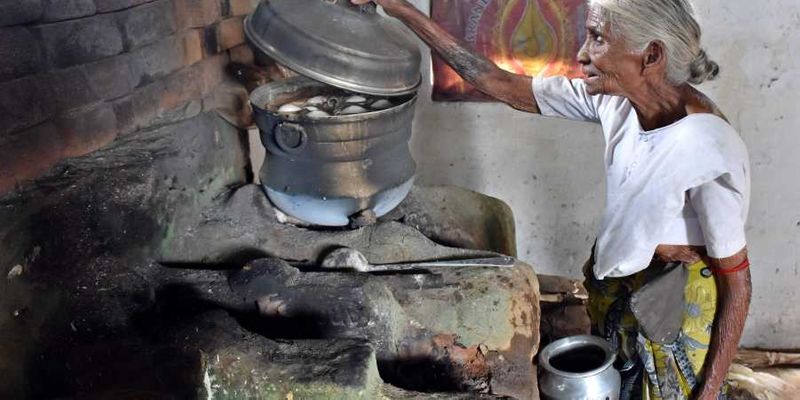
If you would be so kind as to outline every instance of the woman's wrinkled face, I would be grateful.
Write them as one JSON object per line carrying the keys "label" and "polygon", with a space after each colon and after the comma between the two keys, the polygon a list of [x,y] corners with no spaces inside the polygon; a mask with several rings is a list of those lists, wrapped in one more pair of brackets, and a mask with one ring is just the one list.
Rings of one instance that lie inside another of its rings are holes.
{"label": "woman's wrinkled face", "polygon": [[587,90],[590,95],[605,94],[624,96],[643,82],[642,74],[643,70],[642,55],[637,52],[630,51],[624,39],[615,34],[597,9],[593,7],[588,12],[586,23],[586,39],[577,56],[578,61],[582,66],[586,84]]}

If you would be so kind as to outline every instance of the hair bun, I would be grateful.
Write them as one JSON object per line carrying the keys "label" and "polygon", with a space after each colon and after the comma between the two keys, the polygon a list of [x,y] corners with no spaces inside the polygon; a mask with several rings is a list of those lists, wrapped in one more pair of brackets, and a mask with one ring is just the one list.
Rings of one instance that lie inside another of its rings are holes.
{"label": "hair bun", "polygon": [[698,84],[705,82],[707,80],[714,80],[719,73],[719,65],[715,62],[710,60],[705,50],[701,49],[690,65],[690,74],[689,83]]}

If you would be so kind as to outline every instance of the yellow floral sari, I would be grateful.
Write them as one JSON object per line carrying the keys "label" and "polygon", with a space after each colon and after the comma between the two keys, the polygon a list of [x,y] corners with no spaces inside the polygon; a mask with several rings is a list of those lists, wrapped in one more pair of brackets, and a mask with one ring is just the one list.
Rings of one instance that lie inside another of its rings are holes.
{"label": "yellow floral sari", "polygon": [[586,278],[585,285],[589,293],[588,311],[592,322],[593,333],[607,338],[618,351],[618,366],[622,369],[624,385],[621,399],[635,399],[639,398],[658,400],[687,399],[702,377],[703,367],[709,347],[717,303],[717,291],[714,277],[707,265],[702,261],[682,266],[688,270],[688,277],[684,292],[684,307],[681,331],[675,343],[663,344],[654,343],[643,335],[628,303],[631,295],[644,285],[652,272],[651,268],[662,268],[662,265],[654,265],[632,276],[621,278],[607,278],[601,281],[594,278],[590,261],[584,271]]}

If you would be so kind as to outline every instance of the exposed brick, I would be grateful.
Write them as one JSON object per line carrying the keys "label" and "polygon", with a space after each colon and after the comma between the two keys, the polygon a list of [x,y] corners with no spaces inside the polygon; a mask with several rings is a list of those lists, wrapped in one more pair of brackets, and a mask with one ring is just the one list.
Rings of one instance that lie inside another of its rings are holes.
{"label": "exposed brick", "polygon": [[161,110],[168,110],[173,109],[193,99],[198,99],[203,97],[203,91],[202,68],[198,68],[196,65],[182,70],[172,75],[165,80],[165,91],[161,98]]}
{"label": "exposed brick", "polygon": [[95,106],[71,111],[58,117],[55,122],[58,129],[58,133],[64,143],[64,156],[73,157],[87,154],[100,148],[111,142],[117,135],[117,123],[113,108],[110,103],[102,103]]}
{"label": "exposed brick", "polygon": [[243,29],[243,17],[236,17],[224,20],[219,23],[205,28],[204,37],[204,46],[207,52],[212,54],[221,52],[228,49],[244,43],[246,41]]}
{"label": "exposed brick", "polygon": [[0,83],[0,134],[5,134],[32,127],[51,117],[54,113],[52,102],[52,98],[49,94],[49,90],[38,76],[27,76],[22,78]]}
{"label": "exposed brick", "polygon": [[234,47],[229,50],[231,62],[246,64],[250,65],[255,63],[255,58],[254,53],[248,44],[243,44],[238,46]]}
{"label": "exposed brick", "polygon": [[260,0],[223,0],[223,6],[227,11],[226,15],[231,16],[240,16],[247,15],[253,12],[257,6]]}
{"label": "exposed brick", "polygon": [[203,29],[193,29],[186,32],[182,35],[183,51],[183,61],[184,65],[191,65],[203,59],[207,54],[203,45]]}
{"label": "exposed brick", "polygon": [[29,76],[0,84],[0,132],[5,133],[16,131],[30,127],[50,118],[56,114],[93,104],[105,99],[117,97],[130,92],[132,85],[126,74],[128,63],[124,56],[120,56],[90,64],[77,66]]}
{"label": "exposed brick", "polygon": [[46,57],[50,65],[61,68],[93,61],[118,54],[123,50],[122,38],[113,15],[98,15],[90,17],[37,26],[34,29],[39,31]]}
{"label": "exposed brick", "polygon": [[99,101],[100,99],[91,87],[89,78],[84,67],[85,66],[75,66],[70,68],[54,71],[37,76],[48,88],[48,95],[52,100],[56,111],[59,112],[82,107]]}
{"label": "exposed brick", "polygon": [[42,14],[42,7],[41,0],[0,0],[0,26],[18,25],[38,20]]}
{"label": "exposed brick", "polygon": [[53,123],[47,123],[31,128],[16,135],[11,139],[0,144],[0,193],[5,193],[13,190],[15,186],[27,180],[33,179],[41,175],[63,158],[63,144]]}
{"label": "exposed brick", "polygon": [[3,81],[12,79],[36,72],[40,70],[43,62],[38,42],[34,36],[27,28],[19,27],[10,27],[6,28],[0,28],[0,81]]}
{"label": "exposed brick", "polygon": [[208,95],[224,78],[224,69],[229,59],[224,55],[220,54],[203,60],[191,66],[182,69],[166,77],[134,90],[132,94],[118,99],[113,102],[113,109],[116,116],[117,127],[120,132],[125,133],[148,127],[156,122],[178,118],[196,113],[197,106],[202,98]]}
{"label": "exposed brick", "polygon": [[219,0],[173,0],[176,20],[178,24],[179,28],[196,28],[203,27],[210,25],[219,20],[222,14]]}
{"label": "exposed brick", "polygon": [[175,31],[175,26],[173,16],[173,10],[170,1],[166,0],[159,0],[152,3],[132,8],[118,14],[119,25],[122,36],[125,49],[132,49],[154,41],[169,35]]}
{"label": "exposed brick", "polygon": [[176,36],[171,36],[153,44],[138,49],[131,54],[131,66],[134,77],[138,78],[134,83],[136,87],[147,84],[165,76],[177,70],[183,66],[183,42],[181,38]]}
{"label": "exposed brick", "polygon": [[154,0],[95,0],[96,10],[101,13],[120,10],[133,7],[142,4],[153,1]]}
{"label": "exposed brick", "polygon": [[95,14],[96,10],[94,0],[42,0],[43,13],[41,18],[45,21],[59,21],[87,16]]}
{"label": "exposed brick", "polygon": [[223,53],[206,59],[191,68],[199,68],[201,72],[202,82],[202,92],[204,95],[209,93],[218,85],[222,82],[225,77],[225,68],[229,61],[227,55]]}
{"label": "exposed brick", "polygon": [[218,35],[218,43],[221,47],[220,50],[226,50],[246,42],[245,34],[243,30],[243,18],[241,17],[227,19],[219,23],[217,31]]}
{"label": "exposed brick", "polygon": [[[123,129],[123,131],[131,131],[139,129],[148,125],[161,111],[160,106],[162,96],[165,90],[164,82],[158,81],[135,90],[129,99],[122,100],[114,104],[115,111],[126,120],[121,121],[126,127],[129,123],[129,129]],[[127,111],[122,109],[123,105],[131,108]],[[132,119],[131,123],[126,122],[128,118]]]}
{"label": "exposed brick", "polygon": [[113,101],[112,104],[117,123],[117,128],[119,132],[119,135],[123,135],[136,129],[135,122],[135,116],[133,102],[133,94],[119,98]]}
{"label": "exposed brick", "polygon": [[131,93],[136,82],[140,79],[134,76],[131,67],[130,54],[122,54],[85,65],[90,87],[99,99],[106,100],[114,99],[125,95]]}

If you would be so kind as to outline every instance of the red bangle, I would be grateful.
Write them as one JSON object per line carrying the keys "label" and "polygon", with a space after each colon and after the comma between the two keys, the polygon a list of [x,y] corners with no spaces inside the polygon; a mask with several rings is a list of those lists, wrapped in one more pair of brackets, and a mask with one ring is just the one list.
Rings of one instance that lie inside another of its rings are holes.
{"label": "red bangle", "polygon": [[744,261],[735,267],[727,269],[713,267],[709,267],[713,273],[720,275],[725,275],[735,273],[747,269],[750,265],[749,259],[745,259]]}

